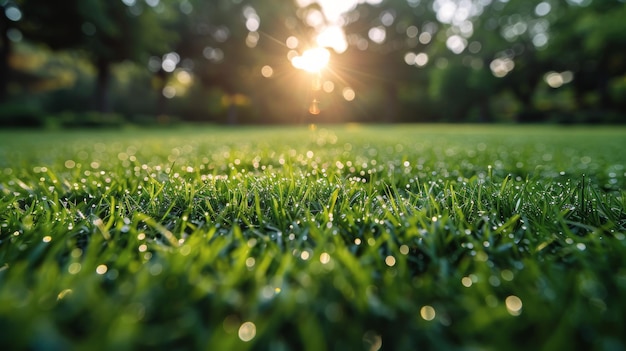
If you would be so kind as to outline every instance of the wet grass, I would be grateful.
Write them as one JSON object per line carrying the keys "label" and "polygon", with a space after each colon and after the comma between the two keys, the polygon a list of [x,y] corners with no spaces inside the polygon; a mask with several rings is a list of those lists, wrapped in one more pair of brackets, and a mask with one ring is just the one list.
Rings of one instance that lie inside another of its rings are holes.
{"label": "wet grass", "polygon": [[321,128],[183,128],[174,130],[86,132],[0,132],[0,348],[14,350],[139,350],[143,349],[244,350],[413,350],[417,348],[453,350],[553,349],[625,350],[626,297],[626,128],[414,126],[345,126]]}

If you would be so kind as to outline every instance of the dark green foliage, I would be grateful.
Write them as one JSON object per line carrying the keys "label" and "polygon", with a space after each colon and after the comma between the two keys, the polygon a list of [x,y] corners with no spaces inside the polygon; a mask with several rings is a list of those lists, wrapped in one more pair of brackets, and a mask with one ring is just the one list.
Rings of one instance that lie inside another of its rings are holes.
{"label": "dark green foliage", "polygon": [[36,106],[29,105],[23,102],[9,102],[0,104],[0,125],[8,128],[23,127],[33,128],[34,127],[42,127],[44,124],[44,119],[42,111]]}
{"label": "dark green foliage", "polygon": [[[274,0],[195,0],[157,1],[61,0],[53,7],[45,0],[1,0],[0,5],[0,101],[24,97],[37,100],[47,112],[96,110],[107,113],[174,115],[190,121],[212,121],[232,124],[291,123],[306,120],[308,105],[315,99],[322,113],[314,116],[316,123],[340,122],[487,122],[619,124],[626,122],[626,45],[624,21],[626,9],[622,0],[556,1],[533,0],[483,1],[385,0],[375,4],[362,1],[341,18],[347,48],[332,53],[328,67],[322,70],[323,94],[311,90],[311,75],[294,68],[289,59],[316,45],[316,37],[325,27],[320,5],[315,1],[301,8],[302,2]],[[47,68],[58,52],[71,53],[72,61],[60,61],[56,70]],[[355,92],[355,98],[347,102],[342,93],[347,87]],[[88,66],[88,70],[74,68]]]}
{"label": "dark green foliage", "polygon": [[163,4],[154,6],[137,2],[131,8],[121,1],[83,0],[64,0],[55,6],[49,6],[49,2],[38,0],[25,0],[19,3],[25,18],[18,24],[26,38],[37,43],[42,43],[54,50],[76,50],[85,52],[96,70],[96,77],[94,93],[94,109],[106,113],[110,112],[112,107],[109,95],[112,65],[126,61],[144,64],[151,54],[164,54],[177,39],[177,35],[168,30],[172,20],[171,9]]}

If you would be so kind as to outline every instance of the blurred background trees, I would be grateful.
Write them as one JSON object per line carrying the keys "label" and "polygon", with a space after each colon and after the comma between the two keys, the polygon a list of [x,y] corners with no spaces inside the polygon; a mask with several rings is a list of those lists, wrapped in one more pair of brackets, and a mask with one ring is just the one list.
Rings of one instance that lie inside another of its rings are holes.
{"label": "blurred background trees", "polygon": [[[0,0],[0,125],[79,125],[180,120],[238,123],[341,122],[349,121],[406,122],[531,122],[591,123],[624,122],[626,110],[626,8],[624,0],[366,0],[321,1],[307,0],[57,0]],[[295,68],[291,60],[318,44],[332,47],[329,65],[318,74]],[[306,111],[314,99],[321,113],[312,115]]]}

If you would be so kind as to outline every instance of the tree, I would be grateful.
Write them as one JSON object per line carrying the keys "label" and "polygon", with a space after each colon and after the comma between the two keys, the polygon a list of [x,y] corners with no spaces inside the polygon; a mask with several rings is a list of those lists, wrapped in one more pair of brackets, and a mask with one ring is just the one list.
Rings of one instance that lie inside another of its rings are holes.
{"label": "tree", "polygon": [[128,60],[145,63],[149,54],[155,52],[163,52],[177,37],[167,28],[170,14],[165,3],[157,1],[145,2],[153,5],[147,5],[134,1],[80,0],[59,0],[52,7],[48,0],[24,0],[21,5],[24,16],[19,26],[27,39],[45,44],[54,50],[79,50],[84,52],[96,68],[97,75],[95,91],[95,108],[102,112],[108,112],[111,106],[108,95],[112,64]]}
{"label": "tree", "polygon": [[[288,108],[294,105],[294,90],[291,83],[281,84],[279,77],[294,70],[287,58],[288,49],[285,42],[288,37],[304,31],[302,24],[296,17],[296,5],[279,0],[267,0],[263,2],[222,0],[214,1],[189,0],[185,2],[186,15],[180,18],[177,27],[183,38],[173,50],[179,55],[182,61],[194,62],[189,70],[203,90],[219,91],[222,95],[225,117],[229,124],[238,123],[245,119],[249,121],[261,118],[279,120],[283,114],[286,118],[295,111]],[[262,76],[262,69],[265,65],[272,72]],[[254,112],[250,107],[254,105]]]}
{"label": "tree", "polygon": [[[361,5],[346,17],[346,31],[354,44],[345,61],[360,62],[359,70],[367,72],[384,72],[385,79],[371,80],[369,86],[384,86],[387,93],[386,110],[393,113],[397,110],[391,102],[398,95],[398,87],[416,85],[415,80],[421,76],[420,84],[429,84],[429,96],[444,114],[443,119],[457,121],[465,119],[471,111],[479,111],[479,119],[491,121],[490,100],[502,92],[511,92],[520,103],[519,121],[538,121],[533,100],[547,72],[554,69],[567,70],[574,75],[573,85],[579,101],[598,101],[606,108],[616,108],[618,99],[611,95],[611,84],[619,86],[625,71],[626,56],[623,18],[626,14],[622,0],[597,1],[579,1],[569,0],[553,1],[537,0],[451,1],[387,0],[375,6]],[[401,64],[403,54],[405,63],[410,64],[419,52],[421,62],[429,62],[420,76]],[[361,45],[361,52],[353,48]]]}
{"label": "tree", "polygon": [[545,53],[546,58],[551,61],[552,69],[562,71],[569,70],[573,76],[572,86],[575,93],[575,99],[581,109],[587,109],[598,108],[604,110],[619,110],[619,100],[611,96],[610,87],[613,80],[623,79],[626,75],[626,37],[624,33],[626,29],[626,7],[622,1],[616,0],[584,2],[577,3],[561,1],[560,6],[564,9],[561,14],[554,22],[550,44]]}
{"label": "tree", "polygon": [[7,0],[0,0],[0,103],[6,100],[7,96],[7,87],[9,80],[9,60],[12,53],[12,42],[9,36],[10,31],[15,29],[15,22],[21,18],[21,12],[16,2]]}
{"label": "tree", "polygon": [[[535,121],[538,115],[535,111],[533,104],[533,99],[537,86],[541,81],[545,71],[545,63],[538,54],[545,44],[542,38],[547,37],[550,22],[556,15],[548,10],[537,11],[539,4],[549,4],[538,0],[532,1],[511,1],[507,2],[495,1],[481,9],[482,13],[473,20],[473,33],[469,39],[468,54],[472,61],[479,62],[478,67],[474,72],[482,78],[473,80],[474,84],[473,89],[477,89],[482,92],[476,101],[480,104],[484,104],[500,92],[509,91],[521,102],[521,111],[518,111],[517,118],[519,122]],[[485,106],[480,106],[481,111],[487,110]],[[486,112],[481,113],[485,116]]]}
{"label": "tree", "polygon": [[180,9],[186,12],[185,16],[180,18],[177,27],[183,38],[173,50],[184,60],[190,60],[193,64],[193,73],[204,90],[213,89],[220,89],[223,93],[223,100],[228,106],[227,116],[230,123],[236,123],[238,119],[238,107],[241,103],[242,85],[246,78],[241,76],[241,71],[251,60],[245,44],[248,31],[245,26],[244,10],[248,5],[240,1],[220,0],[210,2],[197,0],[184,1],[185,6]]}
{"label": "tree", "polygon": [[[351,78],[364,91],[360,94],[370,96],[369,101],[379,101],[380,119],[390,122],[406,118],[398,115],[403,114],[409,115],[414,114],[409,110],[403,112],[398,100],[402,91],[415,92],[420,91],[409,87],[416,82],[424,82],[428,80],[428,71],[424,69],[428,62],[431,54],[437,50],[432,39],[438,30],[434,15],[427,2],[421,2],[398,0],[389,0],[377,5],[364,3],[345,16],[345,29],[349,44],[348,50],[340,59],[343,76]],[[426,32],[429,39],[423,36],[421,43],[418,35]],[[366,91],[379,90],[373,96]],[[376,110],[374,106],[366,109],[370,112]],[[414,96],[413,99],[421,99],[421,96]]]}

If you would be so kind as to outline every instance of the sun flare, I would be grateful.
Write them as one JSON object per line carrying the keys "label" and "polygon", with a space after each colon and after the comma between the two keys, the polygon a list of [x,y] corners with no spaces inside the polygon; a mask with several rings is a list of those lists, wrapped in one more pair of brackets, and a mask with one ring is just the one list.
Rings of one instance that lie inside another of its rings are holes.
{"label": "sun flare", "polygon": [[330,58],[330,53],[326,48],[317,47],[304,51],[301,56],[296,56],[291,60],[292,64],[295,68],[301,69],[311,73],[319,73],[323,68],[327,66]]}

